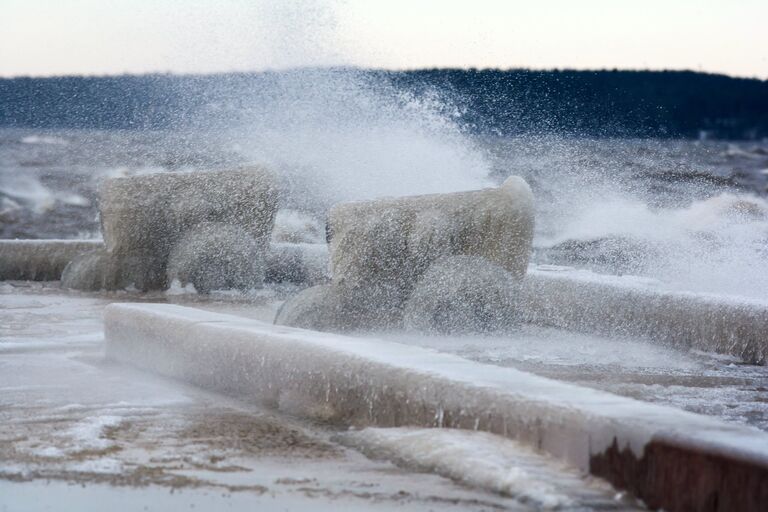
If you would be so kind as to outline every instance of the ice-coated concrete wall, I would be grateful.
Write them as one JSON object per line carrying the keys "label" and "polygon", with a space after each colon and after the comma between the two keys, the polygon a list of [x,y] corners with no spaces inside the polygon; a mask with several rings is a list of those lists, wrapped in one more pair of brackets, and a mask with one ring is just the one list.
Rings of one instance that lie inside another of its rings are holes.
{"label": "ice-coated concrete wall", "polygon": [[[181,243],[194,244],[195,253],[204,253],[212,258],[218,254],[230,256],[233,268],[244,267],[237,240],[225,240],[220,236],[209,236],[212,226],[223,226],[213,234],[220,234],[229,226],[241,230],[243,237],[251,237],[241,244],[258,248],[256,257],[263,261],[253,265],[261,274],[240,280],[247,283],[263,280],[263,264],[278,204],[278,185],[275,176],[263,168],[244,168],[237,170],[190,173],[164,173],[107,180],[101,189],[100,208],[102,228],[106,249],[97,262],[94,255],[73,266],[73,270],[82,268],[90,272],[100,267],[106,273],[100,281],[103,288],[118,289],[132,285],[141,290],[162,289],[168,286],[167,264],[172,251]],[[78,273],[66,277],[70,286],[86,289],[95,282],[87,275]],[[195,260],[193,265],[198,266],[206,263]],[[181,276],[187,275],[175,268],[175,272]],[[189,254],[180,248],[179,254]]]}
{"label": "ice-coated concrete wall", "polygon": [[525,181],[518,177],[510,177],[498,188],[447,194],[439,194],[345,203],[334,206],[331,210],[329,226],[331,234],[331,266],[334,283],[346,287],[364,286],[374,282],[401,280],[413,283],[438,257],[455,255],[481,256],[519,277],[525,274],[531,250],[534,218],[532,193]]}
{"label": "ice-coated concrete wall", "polygon": [[733,355],[753,364],[765,364],[768,360],[768,303],[745,298],[672,291],[654,286],[638,278],[600,275],[586,271],[566,270],[532,270],[527,273],[521,290],[520,313],[524,321],[572,330],[597,333],[615,337],[623,335],[641,337],[683,348],[687,348]]}
{"label": "ice-coated concrete wall", "polygon": [[52,240],[0,240],[0,280],[59,280],[64,269],[68,263],[80,255],[103,247],[103,242],[99,240]]}
{"label": "ice-coated concrete wall", "polygon": [[170,305],[119,304],[106,308],[105,331],[108,357],[208,388],[258,398],[306,415],[355,426],[428,426],[483,430],[515,439],[605,478],[641,497],[650,507],[668,510],[705,510],[713,495],[732,510],[760,510],[768,498],[768,433],[679,410],[548,379],[509,368],[483,364],[423,348],[367,338],[357,338],[271,325],[248,319]]}
{"label": "ice-coated concrete wall", "polygon": [[345,330],[400,326],[403,318],[403,308],[420,278],[438,259],[449,256],[469,256],[483,258],[519,278],[525,274],[530,256],[534,222],[533,198],[530,188],[521,178],[512,176],[497,188],[455,193],[427,195],[344,203],[335,206],[331,209],[328,229],[330,238],[331,289],[309,292],[287,303],[277,321],[285,324],[296,316],[291,310],[296,305],[307,311],[309,299],[315,300],[319,316],[330,314],[340,315],[331,323]]}

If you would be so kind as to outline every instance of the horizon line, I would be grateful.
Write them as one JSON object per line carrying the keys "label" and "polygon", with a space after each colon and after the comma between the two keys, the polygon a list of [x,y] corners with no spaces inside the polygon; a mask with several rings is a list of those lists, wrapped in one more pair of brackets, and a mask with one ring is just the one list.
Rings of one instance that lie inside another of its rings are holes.
{"label": "horizon line", "polygon": [[200,72],[156,71],[109,73],[84,73],[39,75],[35,74],[0,75],[0,80],[35,79],[86,78],[112,78],[135,77],[167,76],[186,77],[210,77],[220,75],[249,75],[287,73],[305,71],[362,71],[403,73],[423,71],[469,71],[480,72],[497,71],[504,72],[523,71],[548,73],[563,72],[594,73],[621,72],[630,73],[691,73],[701,75],[718,76],[741,80],[749,80],[763,82],[768,82],[768,77],[736,75],[716,71],[696,70],[688,68],[608,68],[580,68],[558,67],[547,68],[525,67],[460,67],[446,66],[399,68],[369,67],[337,65],[335,66],[297,66],[282,68],[266,68],[258,70],[237,70]]}

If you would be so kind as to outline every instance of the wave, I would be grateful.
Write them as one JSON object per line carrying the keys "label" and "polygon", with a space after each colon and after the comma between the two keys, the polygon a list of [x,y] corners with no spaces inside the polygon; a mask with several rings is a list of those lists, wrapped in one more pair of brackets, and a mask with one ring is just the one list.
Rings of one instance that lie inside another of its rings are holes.
{"label": "wave", "polygon": [[35,176],[11,176],[5,175],[3,181],[3,186],[0,186],[0,196],[3,196],[3,206],[18,210],[22,206],[37,214],[41,214],[53,210],[57,203],[71,206],[84,207],[90,206],[91,202],[81,195],[71,191],[62,190],[54,191],[42,184]]}
{"label": "wave", "polygon": [[657,278],[682,289],[763,297],[768,286],[768,200],[754,195],[728,192],[693,202],[682,208],[653,208],[641,200],[631,197],[613,197],[586,204],[576,211],[550,236],[536,240],[541,261],[591,267],[596,270],[614,273],[635,273]]}

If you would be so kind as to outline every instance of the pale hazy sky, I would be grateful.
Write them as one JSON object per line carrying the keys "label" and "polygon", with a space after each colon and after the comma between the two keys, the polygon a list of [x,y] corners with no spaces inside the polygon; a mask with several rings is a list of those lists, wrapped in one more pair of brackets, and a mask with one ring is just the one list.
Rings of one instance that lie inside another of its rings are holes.
{"label": "pale hazy sky", "polygon": [[342,65],[395,68],[446,67],[616,68],[691,69],[768,79],[768,0],[537,0],[345,0],[0,0],[0,76],[166,72],[205,72],[274,69],[297,66]]}

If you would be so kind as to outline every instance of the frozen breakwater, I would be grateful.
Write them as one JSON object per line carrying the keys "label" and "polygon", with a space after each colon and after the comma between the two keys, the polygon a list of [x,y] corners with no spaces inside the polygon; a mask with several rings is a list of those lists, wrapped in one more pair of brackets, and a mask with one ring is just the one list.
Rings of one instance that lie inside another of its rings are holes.
{"label": "frozen breakwater", "polygon": [[390,427],[404,425],[476,429],[502,435],[544,451],[633,492],[653,508],[669,510],[707,510],[712,498],[729,510],[760,510],[768,498],[768,435],[755,429],[730,424],[716,419],[567,384],[507,368],[485,365],[426,349],[378,340],[355,338],[277,326],[233,316],[204,312],[179,306],[122,304],[109,306],[104,317],[108,357],[215,390],[253,396],[303,414],[349,425]]}
{"label": "frozen breakwater", "polygon": [[[345,330],[399,327],[402,323],[406,304],[418,288],[420,278],[442,259],[459,256],[485,260],[513,278],[519,279],[525,274],[530,255],[534,223],[533,196],[527,182],[513,175],[498,187],[471,191],[348,202],[335,205],[328,216],[331,284],[306,290],[287,302],[278,316],[277,323],[315,329]],[[444,281],[456,281],[456,272]],[[452,290],[457,295],[465,290]],[[437,315],[447,312],[433,311]]]}
{"label": "frozen breakwater", "polygon": [[[514,303],[519,310],[515,316],[529,323],[603,335],[639,337],[680,348],[714,352],[731,355],[751,364],[765,364],[768,359],[768,340],[764,335],[768,322],[768,303],[748,298],[695,293],[670,290],[651,280],[629,276],[613,276],[562,267],[532,266],[514,293],[521,297]],[[90,258],[99,260],[104,247],[101,240],[0,240],[0,280],[58,280],[71,260],[87,266]],[[265,281],[270,282],[321,283],[327,280],[328,252],[322,244],[306,244],[272,243],[268,247],[265,259]],[[332,330],[339,327],[334,316],[322,314],[311,300],[303,320],[322,330]],[[81,275],[81,284],[90,279],[92,289],[102,289],[101,277],[98,273]],[[303,296],[326,291],[330,287],[326,285],[303,292]],[[65,273],[64,287],[70,285]]]}
{"label": "frozen breakwater", "polygon": [[165,289],[176,278],[183,284],[191,283],[202,290],[236,287],[246,289],[261,286],[264,276],[264,261],[277,210],[278,194],[276,179],[269,171],[258,167],[214,172],[156,174],[107,180],[101,189],[100,210],[105,249],[75,260],[63,280],[68,287],[83,289],[119,289],[132,286],[143,291]]}
{"label": "frozen breakwater", "polygon": [[617,336],[630,336],[641,337],[681,348],[715,352],[732,355],[752,364],[765,364],[768,357],[768,340],[765,333],[768,326],[768,303],[746,298],[684,292],[661,288],[659,283],[646,279],[604,275],[564,268],[530,269],[524,281],[521,304],[523,318],[529,322],[571,330]]}

